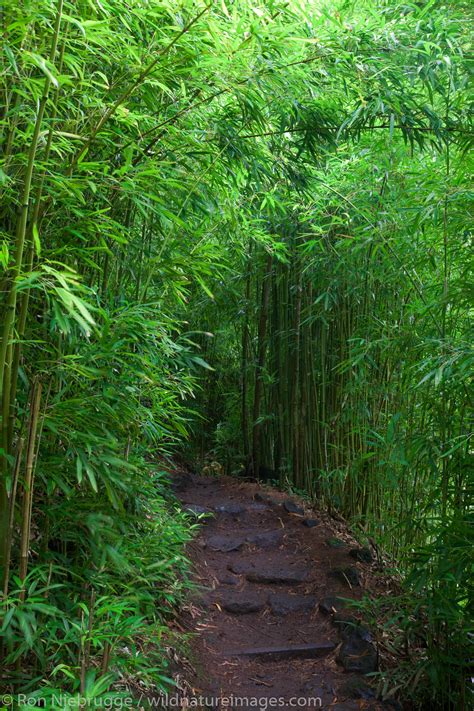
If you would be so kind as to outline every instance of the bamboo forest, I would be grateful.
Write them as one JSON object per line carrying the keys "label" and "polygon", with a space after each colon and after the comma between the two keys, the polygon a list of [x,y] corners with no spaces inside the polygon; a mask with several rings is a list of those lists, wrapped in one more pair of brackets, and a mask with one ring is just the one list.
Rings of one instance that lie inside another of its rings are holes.
{"label": "bamboo forest", "polygon": [[1,0],[2,51],[0,94],[0,709],[91,707],[301,708],[405,710],[466,711],[474,704],[472,386],[473,381],[472,98],[472,4],[464,0]]}

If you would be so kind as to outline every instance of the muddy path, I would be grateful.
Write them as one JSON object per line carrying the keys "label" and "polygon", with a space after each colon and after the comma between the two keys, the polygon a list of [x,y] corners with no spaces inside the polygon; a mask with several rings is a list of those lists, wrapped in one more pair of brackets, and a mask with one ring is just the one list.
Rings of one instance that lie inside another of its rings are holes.
{"label": "muddy path", "polygon": [[376,670],[379,662],[377,646],[372,633],[358,624],[357,614],[343,599],[360,599],[366,590],[380,588],[376,564],[370,551],[357,546],[343,525],[339,526],[326,515],[305,509],[301,502],[281,492],[223,477],[215,478],[186,474],[176,479],[175,488],[183,506],[197,515],[209,513],[189,550],[198,589],[186,618],[187,629],[192,633],[192,677],[189,681],[194,694],[223,699],[220,707],[239,705],[244,708],[318,708],[342,710],[396,708],[376,701],[365,675]]}

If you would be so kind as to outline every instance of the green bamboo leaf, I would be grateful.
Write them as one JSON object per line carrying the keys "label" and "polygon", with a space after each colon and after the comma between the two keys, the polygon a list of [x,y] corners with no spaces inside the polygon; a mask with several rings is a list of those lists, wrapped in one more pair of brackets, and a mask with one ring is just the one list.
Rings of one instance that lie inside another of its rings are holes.
{"label": "green bamboo leaf", "polygon": [[24,58],[27,59],[42,71],[55,87],[59,86],[58,80],[53,74],[51,70],[48,66],[47,62],[44,57],[30,51],[25,51]]}
{"label": "green bamboo leaf", "polygon": [[39,257],[41,253],[41,243],[37,226],[36,222],[32,227],[33,239],[34,243],[37,257]]}

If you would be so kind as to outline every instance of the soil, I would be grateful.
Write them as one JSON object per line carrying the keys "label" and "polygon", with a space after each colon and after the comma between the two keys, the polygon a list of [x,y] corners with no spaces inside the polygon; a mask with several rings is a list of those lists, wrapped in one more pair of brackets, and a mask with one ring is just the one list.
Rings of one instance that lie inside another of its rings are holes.
{"label": "soil", "polygon": [[[191,512],[214,512],[203,517],[199,535],[189,547],[188,555],[192,562],[197,589],[185,613],[185,626],[191,633],[191,666],[187,673],[190,696],[206,697],[204,705],[220,708],[239,706],[243,708],[320,708],[342,711],[394,709],[376,699],[365,672],[375,671],[378,663],[377,645],[373,631],[357,627],[357,612],[340,599],[357,600],[365,594],[379,595],[387,593],[383,574],[377,571],[377,562],[363,562],[352,552],[359,547],[345,526],[323,512],[311,510],[298,498],[257,484],[224,477],[209,477],[187,474],[176,480],[175,488],[182,503]],[[317,522],[308,526],[307,519]]]}

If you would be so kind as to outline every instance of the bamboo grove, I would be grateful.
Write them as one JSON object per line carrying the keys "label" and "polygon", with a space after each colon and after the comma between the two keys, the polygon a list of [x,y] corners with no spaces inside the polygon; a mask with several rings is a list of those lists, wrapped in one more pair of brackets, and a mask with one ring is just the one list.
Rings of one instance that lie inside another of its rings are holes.
{"label": "bamboo grove", "polygon": [[111,690],[119,696],[128,677],[153,688],[166,687],[172,634],[167,624],[188,589],[184,546],[195,526],[174,503],[164,463],[178,451],[200,463],[216,459],[228,473],[270,477],[345,517],[362,538],[369,537],[390,556],[404,587],[401,597],[379,602],[399,665],[380,681],[389,694],[402,690],[415,707],[458,709],[469,707],[469,626],[471,618],[472,457],[472,236],[469,230],[469,149],[473,133],[469,110],[469,3],[379,0],[327,2],[146,0],[32,0],[26,4],[3,0],[1,11],[3,46],[0,93],[1,387],[0,522],[2,691],[45,696],[57,690],[94,699]]}

